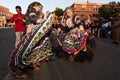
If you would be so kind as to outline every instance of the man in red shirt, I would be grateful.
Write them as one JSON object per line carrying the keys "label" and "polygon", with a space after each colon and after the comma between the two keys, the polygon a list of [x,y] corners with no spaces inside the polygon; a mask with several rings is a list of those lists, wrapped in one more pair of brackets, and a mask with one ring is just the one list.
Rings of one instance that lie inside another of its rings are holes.
{"label": "man in red shirt", "polygon": [[25,15],[23,14],[22,14],[21,10],[22,12],[21,6],[17,6],[15,7],[17,14],[15,14],[11,17],[10,22],[13,23],[15,22],[15,29],[16,39],[15,48],[21,40],[23,35],[23,33],[25,29],[25,24],[24,19]]}

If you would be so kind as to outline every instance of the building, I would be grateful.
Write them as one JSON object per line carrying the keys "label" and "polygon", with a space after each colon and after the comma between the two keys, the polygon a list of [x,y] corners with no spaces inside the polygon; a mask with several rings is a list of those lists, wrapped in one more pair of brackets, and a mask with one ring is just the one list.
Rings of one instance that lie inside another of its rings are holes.
{"label": "building", "polygon": [[9,11],[9,9],[5,7],[0,5],[0,26],[3,26],[1,27],[5,26],[7,19],[8,21],[13,14]]}
{"label": "building", "polygon": [[4,16],[8,19],[13,15],[9,10],[9,9],[5,7],[0,5],[0,16]]}
{"label": "building", "polygon": [[87,0],[87,2],[74,2],[71,7],[73,8],[74,13],[81,17],[81,19],[84,19],[88,16],[86,15],[97,16],[99,15],[99,11],[98,13],[100,7],[104,4],[92,3],[91,4],[90,0]]}

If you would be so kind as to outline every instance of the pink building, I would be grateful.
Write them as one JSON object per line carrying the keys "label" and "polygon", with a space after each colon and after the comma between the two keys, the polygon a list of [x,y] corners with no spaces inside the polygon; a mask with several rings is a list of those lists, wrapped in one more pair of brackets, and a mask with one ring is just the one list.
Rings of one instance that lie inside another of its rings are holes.
{"label": "pink building", "polygon": [[75,14],[76,14],[82,18],[80,19],[84,19],[88,16],[87,15],[95,16],[99,15],[99,11],[98,13],[100,7],[104,4],[94,3],[92,3],[88,0],[86,1],[88,2],[74,2],[71,7],[73,8]]}

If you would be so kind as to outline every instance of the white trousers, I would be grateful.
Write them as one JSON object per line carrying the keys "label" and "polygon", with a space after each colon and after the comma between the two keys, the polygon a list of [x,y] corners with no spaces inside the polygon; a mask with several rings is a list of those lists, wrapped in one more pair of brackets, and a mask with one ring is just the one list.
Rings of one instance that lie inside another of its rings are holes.
{"label": "white trousers", "polygon": [[21,32],[17,32],[15,33],[16,37],[15,47],[17,47],[18,43],[22,40],[23,34],[22,30]]}

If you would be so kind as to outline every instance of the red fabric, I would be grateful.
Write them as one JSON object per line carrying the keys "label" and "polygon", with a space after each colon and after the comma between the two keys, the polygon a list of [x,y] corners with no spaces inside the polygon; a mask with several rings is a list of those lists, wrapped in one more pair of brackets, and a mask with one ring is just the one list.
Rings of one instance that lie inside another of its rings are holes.
{"label": "red fabric", "polygon": [[25,29],[25,22],[24,21],[19,19],[20,20],[16,20],[14,19],[19,18],[24,19],[25,15],[23,14],[14,14],[12,18],[11,16],[10,22],[12,23],[15,22],[15,31],[17,32],[26,30]]}

